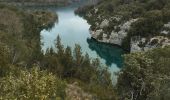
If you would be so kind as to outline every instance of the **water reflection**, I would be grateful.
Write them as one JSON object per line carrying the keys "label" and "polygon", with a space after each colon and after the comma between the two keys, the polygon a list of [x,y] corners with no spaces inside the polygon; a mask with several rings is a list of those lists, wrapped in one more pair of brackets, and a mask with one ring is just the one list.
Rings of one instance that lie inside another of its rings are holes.
{"label": "water reflection", "polygon": [[89,47],[92,51],[96,51],[96,52],[99,56],[100,58],[104,59],[107,66],[112,66],[110,65],[115,64],[119,67],[122,67],[123,62],[123,58],[120,56],[123,54],[123,50],[118,47],[111,45],[103,43],[100,43],[95,40],[91,38],[88,38],[87,41],[88,45],[89,43]]}
{"label": "water reflection", "polygon": [[41,39],[41,43],[43,43],[42,48],[44,51],[48,48],[54,48],[55,46],[55,42],[54,42],[57,36],[60,35],[62,44],[66,47],[66,46],[70,46],[72,49],[73,51],[75,44],[79,44],[81,46],[83,54],[88,53],[91,58],[96,58],[98,57],[103,65],[105,66],[105,63],[107,66],[111,66],[108,69],[108,70],[111,74],[111,79],[113,80],[113,84],[117,82],[117,76],[113,73],[121,71],[120,70],[122,65],[122,60],[121,55],[123,52],[124,51],[120,48],[115,46],[108,45],[103,43],[99,43],[92,39],[89,38],[91,37],[89,31],[90,26],[87,22],[86,20],[81,17],[74,14],[74,10],[78,7],[76,6],[72,5],[67,7],[62,7],[54,9],[53,9],[58,15],[58,22],[55,23],[54,27],[50,30],[42,30],[41,33],[42,38]]}

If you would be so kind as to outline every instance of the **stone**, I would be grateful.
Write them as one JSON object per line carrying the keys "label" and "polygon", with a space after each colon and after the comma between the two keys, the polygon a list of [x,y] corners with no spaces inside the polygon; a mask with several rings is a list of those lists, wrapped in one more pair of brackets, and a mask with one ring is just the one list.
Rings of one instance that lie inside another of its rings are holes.
{"label": "stone", "polygon": [[169,32],[165,30],[161,31],[162,34],[166,34],[166,36]]}
{"label": "stone", "polygon": [[102,21],[100,25],[100,28],[108,27],[109,25],[109,20],[106,19]]}
{"label": "stone", "polygon": [[94,13],[96,14],[98,12],[98,8],[94,8]]}
{"label": "stone", "polygon": [[132,52],[136,52],[141,51],[143,50],[138,46],[138,43],[131,43],[131,47],[130,51]]}
{"label": "stone", "polygon": [[90,30],[91,36],[96,39],[97,39],[98,36],[104,32],[102,31],[104,30],[100,29],[95,31]]}
{"label": "stone", "polygon": [[168,24],[164,24],[164,27],[169,28],[170,28],[170,22],[166,23]]}

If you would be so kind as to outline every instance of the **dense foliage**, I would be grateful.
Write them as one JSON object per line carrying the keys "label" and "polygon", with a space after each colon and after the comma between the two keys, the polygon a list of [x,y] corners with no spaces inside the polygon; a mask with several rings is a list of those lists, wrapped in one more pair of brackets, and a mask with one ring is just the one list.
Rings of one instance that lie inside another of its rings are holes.
{"label": "dense foliage", "polygon": [[[99,40],[102,38],[103,34],[107,34],[108,38],[111,35],[112,31],[119,32],[120,30],[120,25],[122,25],[127,22],[133,19],[137,19],[131,26],[129,30],[126,30],[128,34],[126,38],[125,37],[122,43],[122,47],[128,50],[130,49],[130,42],[132,37],[139,36],[142,38],[146,38],[149,40],[150,37],[157,36],[164,36],[169,37],[169,32],[170,29],[164,27],[164,24],[167,24],[170,20],[170,0],[101,0],[97,5],[91,6],[86,6],[79,9],[75,12],[83,16],[84,18],[88,20],[88,22],[91,26],[91,30],[93,31],[97,30],[102,29],[104,32],[99,34],[98,38]],[[109,26],[101,28],[100,27],[101,24],[106,18],[109,22]],[[160,33],[163,31],[167,31],[168,33],[168,34],[164,34]]]}
{"label": "dense foliage", "polygon": [[[83,55],[80,45],[76,44],[74,50],[69,47],[64,48],[62,44],[59,35],[56,39],[56,50],[49,48],[44,55],[42,54],[40,46],[40,31],[44,28],[48,28],[52,26],[57,17],[53,14],[49,12],[39,11],[25,11],[19,10],[14,7],[0,5],[0,76],[0,99],[22,99],[26,100],[45,99],[53,99],[62,100],[67,98],[66,90],[67,84],[71,84],[78,81],[80,87],[86,92],[92,94],[94,100],[118,100],[116,99],[125,100],[169,100],[170,96],[170,79],[170,66],[170,47],[159,48],[145,52],[140,52],[128,54],[124,56],[124,67],[119,74],[118,81],[115,90],[110,79],[110,75],[107,71],[107,68],[103,67],[98,59],[91,59],[88,54]],[[122,19],[126,20],[129,16],[134,18],[139,17],[141,18],[132,25],[132,29],[130,30],[129,35],[138,35],[145,36],[158,34],[159,31],[164,23],[169,21],[169,4],[168,0],[135,0],[137,1],[129,0],[106,0],[106,2],[102,1],[99,4],[102,10],[99,10],[101,14],[114,15],[114,13],[118,13],[121,15],[128,17]],[[121,12],[117,12],[117,10],[121,10]],[[117,98],[116,92],[119,96]],[[130,13],[134,10],[133,14]]]}
{"label": "dense foliage", "polygon": [[[103,99],[101,100],[110,99],[115,99],[115,94],[113,90],[113,86],[110,78],[110,74],[106,71],[108,70],[102,66],[101,65],[99,60],[97,59],[90,59],[88,54],[83,55],[81,48],[78,44],[75,44],[75,47],[73,51],[72,51],[70,47],[64,48],[64,47],[61,43],[60,37],[58,36],[56,40],[56,44],[57,52],[56,52],[52,49],[47,50],[47,51],[42,62],[42,66],[44,66],[43,68],[48,70],[51,72],[52,72],[58,76],[63,79],[68,79],[66,80],[71,81],[75,80],[79,81],[82,87],[83,88],[87,91],[91,92],[93,94],[98,98]],[[104,90],[105,92],[102,91]]]}
{"label": "dense foliage", "polygon": [[72,0],[0,0],[0,3],[10,4],[13,5],[28,6],[36,6],[34,5],[39,6],[50,6],[48,5],[54,6],[58,6],[63,5],[61,6],[69,4],[71,1]]}
{"label": "dense foliage", "polygon": [[109,99],[114,99],[116,98],[112,84],[110,79],[110,75],[105,68],[102,67],[98,59],[93,59],[89,58],[88,54],[83,55],[81,48],[78,44],[75,45],[75,49],[72,51],[70,47],[64,48],[61,42],[59,35],[56,40],[56,50],[51,49],[47,50],[45,55],[41,52],[40,43],[40,31],[44,28],[49,28],[56,19],[55,15],[49,12],[41,11],[25,11],[19,10],[14,7],[0,5],[0,17],[1,15],[0,24],[0,61],[0,81],[1,79],[0,86],[1,91],[0,94],[0,98],[5,99],[49,99],[53,98],[64,99],[65,95],[65,80],[70,83],[78,82],[80,87],[94,96],[94,98],[100,98],[104,100]]}
{"label": "dense foliage", "polygon": [[65,83],[55,76],[45,71],[41,71],[38,67],[34,67],[29,70],[21,68],[19,68],[15,66],[11,66],[10,74],[9,74],[2,78],[0,78],[0,90],[1,88],[0,94],[0,98],[4,100],[5,99],[13,99],[36,100],[34,99],[41,100],[47,100],[51,99],[60,100],[64,99],[65,95],[65,91],[64,91],[66,86]]}
{"label": "dense foliage", "polygon": [[169,64],[170,66],[170,56],[169,51],[170,53],[170,47],[165,47],[167,48],[161,49],[160,48],[146,52],[130,53],[132,54],[125,55],[125,58],[124,67],[120,73],[118,82],[117,86],[120,97],[124,100],[169,100],[170,96],[170,90],[169,92],[170,82],[170,72],[169,74],[170,69]]}
{"label": "dense foliage", "polygon": [[[91,30],[99,30],[101,25],[102,21],[106,19],[109,20],[109,27],[100,28],[105,31],[104,33],[109,35],[113,31],[120,31],[120,29],[116,27],[125,23],[132,19],[137,19],[137,21],[133,23],[127,33],[128,33],[127,37],[123,40],[122,46],[126,49],[130,49],[132,37],[139,36],[147,39],[148,42],[151,37],[158,36],[164,36],[169,38],[170,31],[169,27],[164,27],[170,20],[170,0],[102,0],[96,5],[90,6],[86,6],[78,9],[76,12],[84,17],[91,25]],[[117,86],[116,86],[119,97],[120,100],[169,100],[170,96],[170,90],[169,92],[170,82],[170,77],[169,73],[170,69],[170,57],[169,53],[170,51],[170,47],[163,48],[159,48],[155,49],[145,52],[141,52],[131,53],[124,56],[124,64],[122,69],[119,74]],[[165,30],[168,32],[165,34],[160,33]],[[102,38],[103,35],[98,35]]]}

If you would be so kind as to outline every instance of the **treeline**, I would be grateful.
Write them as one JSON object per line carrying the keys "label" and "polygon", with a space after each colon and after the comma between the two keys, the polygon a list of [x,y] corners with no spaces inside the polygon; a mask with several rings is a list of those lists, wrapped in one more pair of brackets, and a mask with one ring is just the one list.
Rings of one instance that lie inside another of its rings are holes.
{"label": "treeline", "polygon": [[[62,99],[64,93],[62,87],[64,88],[65,86],[65,82],[61,80],[54,75],[49,72],[40,70],[39,66],[35,65],[36,62],[39,61],[41,55],[40,38],[40,32],[42,28],[45,28],[52,25],[51,21],[57,20],[56,19],[56,15],[53,14],[49,12],[40,11],[35,11],[29,12],[20,10],[15,8],[15,7],[3,5],[0,5],[0,90],[1,88],[0,94],[0,98],[3,99],[23,99],[27,100],[34,99],[45,99],[60,98]],[[35,66],[37,67],[32,67]]]}
{"label": "treeline", "polygon": [[[114,99],[116,98],[115,95],[111,79],[110,80],[110,75],[107,71],[107,69],[102,66],[101,65],[99,60],[97,59],[91,59],[88,54],[83,55],[80,45],[76,44],[74,50],[70,50],[72,49],[69,47],[64,48],[64,47],[61,43],[60,37],[58,36],[56,40],[56,44],[57,52],[52,49],[47,50],[47,51],[42,61],[42,65],[41,65],[43,69],[47,69],[48,71],[53,73],[57,75],[59,77],[68,81],[72,81],[70,82],[76,81],[80,82],[82,88],[89,92],[93,94],[95,98],[106,99]],[[102,91],[104,90],[105,92]]]}
{"label": "treeline", "polygon": [[22,2],[20,3],[25,2],[29,2],[42,3],[52,3],[65,2],[70,1],[68,0],[0,0],[2,2]]}
{"label": "treeline", "polygon": [[62,6],[67,5],[73,1],[71,0],[0,0],[0,3],[9,4],[10,5],[14,5],[19,6],[17,5],[22,6]]}

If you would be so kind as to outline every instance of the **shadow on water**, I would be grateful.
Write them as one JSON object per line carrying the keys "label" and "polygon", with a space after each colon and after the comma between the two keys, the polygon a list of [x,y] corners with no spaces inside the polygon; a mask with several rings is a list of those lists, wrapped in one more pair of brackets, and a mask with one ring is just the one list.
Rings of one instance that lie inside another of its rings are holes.
{"label": "shadow on water", "polygon": [[111,66],[112,64],[116,64],[119,68],[122,67],[123,63],[123,59],[122,55],[124,52],[120,47],[114,46],[110,44],[102,43],[98,42],[94,39],[92,38],[88,38],[87,41],[88,44],[90,49],[93,51],[97,51],[96,52],[99,56],[101,58],[105,60],[107,62],[105,62],[107,66]]}

